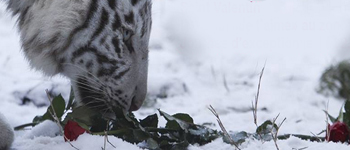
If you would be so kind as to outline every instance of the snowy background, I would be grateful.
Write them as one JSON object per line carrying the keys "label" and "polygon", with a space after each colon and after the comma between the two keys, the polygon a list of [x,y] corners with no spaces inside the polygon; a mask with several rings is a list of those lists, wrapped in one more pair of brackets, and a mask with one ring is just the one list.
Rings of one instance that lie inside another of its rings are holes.
{"label": "snowy background", "polygon": [[[157,112],[157,107],[170,114],[182,112],[190,114],[197,124],[208,123],[216,123],[215,118],[207,108],[210,104],[217,110],[224,124],[228,130],[254,132],[256,127],[253,122],[253,117],[250,108],[256,92],[260,71],[266,65],[260,92],[258,119],[259,124],[280,114],[279,123],[284,117],[288,118],[280,130],[280,134],[288,133],[312,135],[325,129],[325,116],[323,112],[329,100],[329,114],[336,115],[342,105],[342,101],[320,95],[316,91],[321,73],[328,66],[340,60],[350,58],[350,0],[239,0],[154,0],[153,11],[153,27],[150,44],[149,71],[149,96],[143,107],[136,114],[139,119]],[[45,113],[48,102],[44,90],[48,89],[57,94],[61,93],[67,98],[70,86],[68,79],[59,76],[52,78],[43,77],[40,73],[30,69],[20,50],[19,37],[15,27],[15,22],[5,10],[5,6],[0,4],[0,112],[5,115],[11,126],[15,126],[26,123],[31,122],[33,117]],[[16,138],[12,148],[18,150],[74,149],[60,137],[53,134],[57,128],[54,124],[47,122],[31,130],[16,132]],[[307,148],[307,150],[334,149],[342,150],[349,149],[348,145],[336,143],[313,143],[294,138],[277,142],[282,150]],[[103,137],[84,134],[72,144],[81,149],[91,150],[100,149],[103,145]],[[240,146],[246,150],[270,150],[275,149],[274,142],[249,141]],[[230,145],[225,144],[219,139],[209,144],[201,147],[195,145],[188,148],[192,150],[224,150],[235,149]],[[110,141],[120,149],[139,149],[134,145],[123,142],[119,139],[110,136]],[[219,129],[217,125],[211,128]],[[108,149],[113,149],[109,144]]]}

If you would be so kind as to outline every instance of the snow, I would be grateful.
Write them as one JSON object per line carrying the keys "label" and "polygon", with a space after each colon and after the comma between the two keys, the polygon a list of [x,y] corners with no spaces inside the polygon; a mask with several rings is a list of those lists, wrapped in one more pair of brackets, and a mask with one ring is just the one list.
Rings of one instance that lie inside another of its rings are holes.
{"label": "snow", "polygon": [[[216,124],[215,118],[207,108],[210,104],[217,110],[227,130],[254,132],[256,127],[253,122],[252,113],[249,109],[256,93],[260,70],[265,66],[265,70],[262,80],[259,100],[258,123],[271,119],[280,114],[279,122],[286,117],[286,121],[280,129],[280,134],[290,133],[311,135],[316,134],[325,129],[325,116],[323,112],[329,100],[328,112],[335,116],[342,105],[342,101],[320,95],[316,91],[320,75],[326,67],[340,60],[350,58],[349,48],[350,30],[350,1],[344,0],[241,0],[237,1],[227,0],[214,1],[210,0],[176,0],[168,1],[154,0],[153,11],[153,26],[150,44],[149,69],[149,98],[146,103],[136,114],[139,119],[157,112],[157,107],[168,113],[189,113],[198,124],[210,122]],[[0,110],[7,118],[11,127],[30,122],[36,116],[44,113],[48,103],[44,90],[48,89],[67,97],[69,92],[69,81],[63,77],[58,76],[52,78],[44,77],[38,72],[31,70],[20,49],[19,36],[15,28],[15,22],[5,10],[5,6],[1,4],[0,19],[0,78]],[[47,123],[30,130],[17,132],[12,148],[20,150],[39,149],[72,149],[70,145],[64,141],[62,136],[53,136],[55,125]],[[287,140],[278,141],[279,149],[301,149],[305,147],[309,150],[331,149],[346,150],[349,145],[337,143],[319,143],[304,141],[293,137]],[[104,137],[83,134],[72,144],[82,150],[99,149],[103,146]],[[235,148],[219,139],[203,146],[193,145],[189,150],[227,150]],[[246,150],[267,150],[276,149],[274,143],[249,140],[240,147]],[[138,149],[137,146],[127,143],[115,137],[108,138],[119,149]],[[34,101],[22,105],[21,99],[25,96]],[[40,133],[40,129],[53,131],[49,133]],[[114,149],[111,145],[107,145],[107,149]],[[211,128],[219,129],[218,125]],[[154,98],[160,95],[164,98]]]}
{"label": "snow", "polygon": [[[63,136],[52,137],[54,138],[42,136],[36,137],[33,139],[24,138],[19,136],[15,141],[13,145],[14,149],[23,150],[49,150],[47,149],[53,150],[74,149],[66,142],[63,141],[65,140],[61,137]],[[105,146],[104,145],[104,137],[96,136],[92,136],[88,134],[82,134],[84,135],[80,135],[77,141],[71,142],[71,144],[78,148],[82,150],[95,150],[100,149]],[[110,136],[108,136],[109,141],[113,144],[116,148],[109,144],[106,144],[106,150],[116,149],[141,150],[137,146],[123,141],[114,137]]]}
{"label": "snow", "polygon": [[47,120],[34,127],[28,132],[23,135],[24,138],[29,138],[33,139],[33,138],[41,136],[48,137],[54,137],[61,134],[59,133],[61,132],[59,127],[55,122],[48,120]]}

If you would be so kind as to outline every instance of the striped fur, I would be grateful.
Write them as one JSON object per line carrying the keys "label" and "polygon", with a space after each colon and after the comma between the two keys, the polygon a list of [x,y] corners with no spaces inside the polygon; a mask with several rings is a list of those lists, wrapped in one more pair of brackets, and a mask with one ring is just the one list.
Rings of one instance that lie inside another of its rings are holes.
{"label": "striped fur", "polygon": [[77,102],[82,105],[87,105],[102,112],[107,111],[112,107],[118,105],[127,110],[136,110],[141,106],[146,94],[147,90],[148,46],[151,27],[151,0],[7,0],[8,8],[13,14],[18,16],[18,24],[21,36],[22,48],[32,67],[43,72],[47,75],[52,76],[57,74],[61,74],[71,79]]}

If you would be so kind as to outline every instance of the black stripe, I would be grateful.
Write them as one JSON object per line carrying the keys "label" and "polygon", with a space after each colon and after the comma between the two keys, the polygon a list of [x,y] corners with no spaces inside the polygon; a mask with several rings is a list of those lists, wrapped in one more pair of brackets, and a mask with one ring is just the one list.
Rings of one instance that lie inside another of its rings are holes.
{"label": "black stripe", "polygon": [[115,36],[112,40],[112,43],[114,47],[115,52],[117,53],[119,58],[121,58],[121,54],[120,56],[121,50],[119,45],[120,45],[119,39],[116,37]]}
{"label": "black stripe", "polygon": [[112,25],[113,29],[113,31],[115,31],[119,28],[121,27],[121,20],[117,12],[115,12],[114,19],[114,21]]}
{"label": "black stripe", "polygon": [[135,50],[132,44],[132,39],[128,39],[130,40],[124,41],[125,45],[129,51],[130,53],[134,53],[135,51]]}
{"label": "black stripe", "polygon": [[147,16],[149,16],[149,9],[148,5],[149,7],[148,3],[145,3],[141,9],[140,8],[139,13],[142,18],[143,24],[142,22],[141,35],[142,38],[145,34],[148,28],[147,23],[148,22],[150,21],[147,19]]}
{"label": "black stripe", "polygon": [[131,0],[131,4],[134,6],[140,1],[138,0]]}
{"label": "black stripe", "polygon": [[130,24],[133,24],[134,22],[134,14],[131,10],[128,15],[127,13],[124,17],[125,21]]}
{"label": "black stripe", "polygon": [[128,105],[125,99],[121,99],[120,97],[119,101],[120,99],[122,103],[126,105]]}
{"label": "black stripe", "polygon": [[77,57],[81,56],[86,53],[93,53],[96,57],[98,63],[101,64],[106,63],[113,64],[117,65],[115,64],[125,65],[125,62],[123,61],[118,61],[114,59],[110,59],[106,56],[105,55],[100,53],[101,52],[98,52],[96,48],[88,47],[82,47],[80,48],[74,52],[73,52],[71,60],[71,62],[74,62]]}
{"label": "black stripe", "polygon": [[90,70],[92,70],[93,62],[91,60],[87,62],[86,65],[87,70],[91,72]]}
{"label": "black stripe", "polygon": [[118,80],[126,74],[130,69],[130,68],[127,69],[119,73],[115,76],[113,78],[116,80]]}
{"label": "black stripe", "polygon": [[57,69],[60,73],[61,72],[63,71],[63,65],[65,64],[66,60],[65,58],[62,58],[58,60],[58,64]]}
{"label": "black stripe", "polygon": [[104,30],[106,25],[109,23],[109,19],[108,12],[103,8],[100,18],[99,25],[98,27],[91,38],[91,41],[95,40],[96,37]]}
{"label": "black stripe", "polygon": [[72,53],[71,63],[72,62],[73,63],[76,58],[82,55],[87,52],[89,52],[86,50],[89,50],[85,47],[82,47],[78,49]]}
{"label": "black stripe", "polygon": [[106,56],[102,54],[98,53],[95,53],[95,54],[97,58],[97,62],[100,64],[107,63],[114,64],[118,64],[118,61],[110,59]]}
{"label": "black stripe", "polygon": [[141,31],[141,37],[145,37],[144,36],[148,28],[147,25],[147,21],[149,20],[143,20]]}
{"label": "black stripe", "polygon": [[100,41],[100,45],[102,45],[106,42],[107,36],[105,36],[101,38]]}
{"label": "black stripe", "polygon": [[59,38],[61,35],[61,33],[58,33],[54,35],[51,39],[46,42],[47,45],[52,45],[56,43],[59,39]]}
{"label": "black stripe", "polygon": [[116,6],[116,0],[108,0],[109,7],[112,9],[114,9]]}
{"label": "black stripe", "polygon": [[88,27],[89,23],[92,18],[94,14],[97,10],[98,6],[98,0],[92,0],[92,2],[91,2],[89,7],[87,16],[83,24],[80,26],[74,29],[70,34],[67,40],[67,43],[63,46],[62,50],[63,52],[71,45],[73,40],[72,40],[75,35],[80,31]]}
{"label": "black stripe", "polygon": [[100,68],[98,71],[97,75],[98,77],[107,76],[111,76],[119,67],[115,65],[116,66],[113,66],[109,68]]}
{"label": "black stripe", "polygon": [[23,12],[20,14],[19,21],[19,26],[22,27],[25,21],[25,18],[29,9],[29,7],[28,7],[26,8],[25,8]]}
{"label": "black stripe", "polygon": [[119,95],[123,93],[121,90],[117,90],[116,93],[116,95]]}

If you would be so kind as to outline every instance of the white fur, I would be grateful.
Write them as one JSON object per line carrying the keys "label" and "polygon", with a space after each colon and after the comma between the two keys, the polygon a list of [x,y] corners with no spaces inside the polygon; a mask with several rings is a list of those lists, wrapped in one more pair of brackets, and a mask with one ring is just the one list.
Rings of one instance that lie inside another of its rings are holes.
{"label": "white fur", "polygon": [[[85,12],[88,7],[90,0],[74,0],[76,1],[68,0],[38,0],[28,9],[27,15],[30,15],[32,17],[21,27],[21,39],[24,45],[24,51],[26,55],[32,66],[39,70],[41,70],[46,74],[51,76],[59,73],[57,67],[57,63],[55,59],[51,55],[56,51],[61,49],[67,41],[69,35],[73,29],[80,25],[83,21],[84,17],[80,12]],[[57,41],[51,44],[44,44],[53,38],[51,37],[57,37]],[[38,49],[38,44],[42,44],[44,46]],[[30,41],[35,35],[36,37],[34,41]]]}
{"label": "white fur", "polygon": [[11,145],[14,139],[14,134],[13,130],[9,124],[8,124],[6,119],[0,112],[0,150],[7,150]]}

